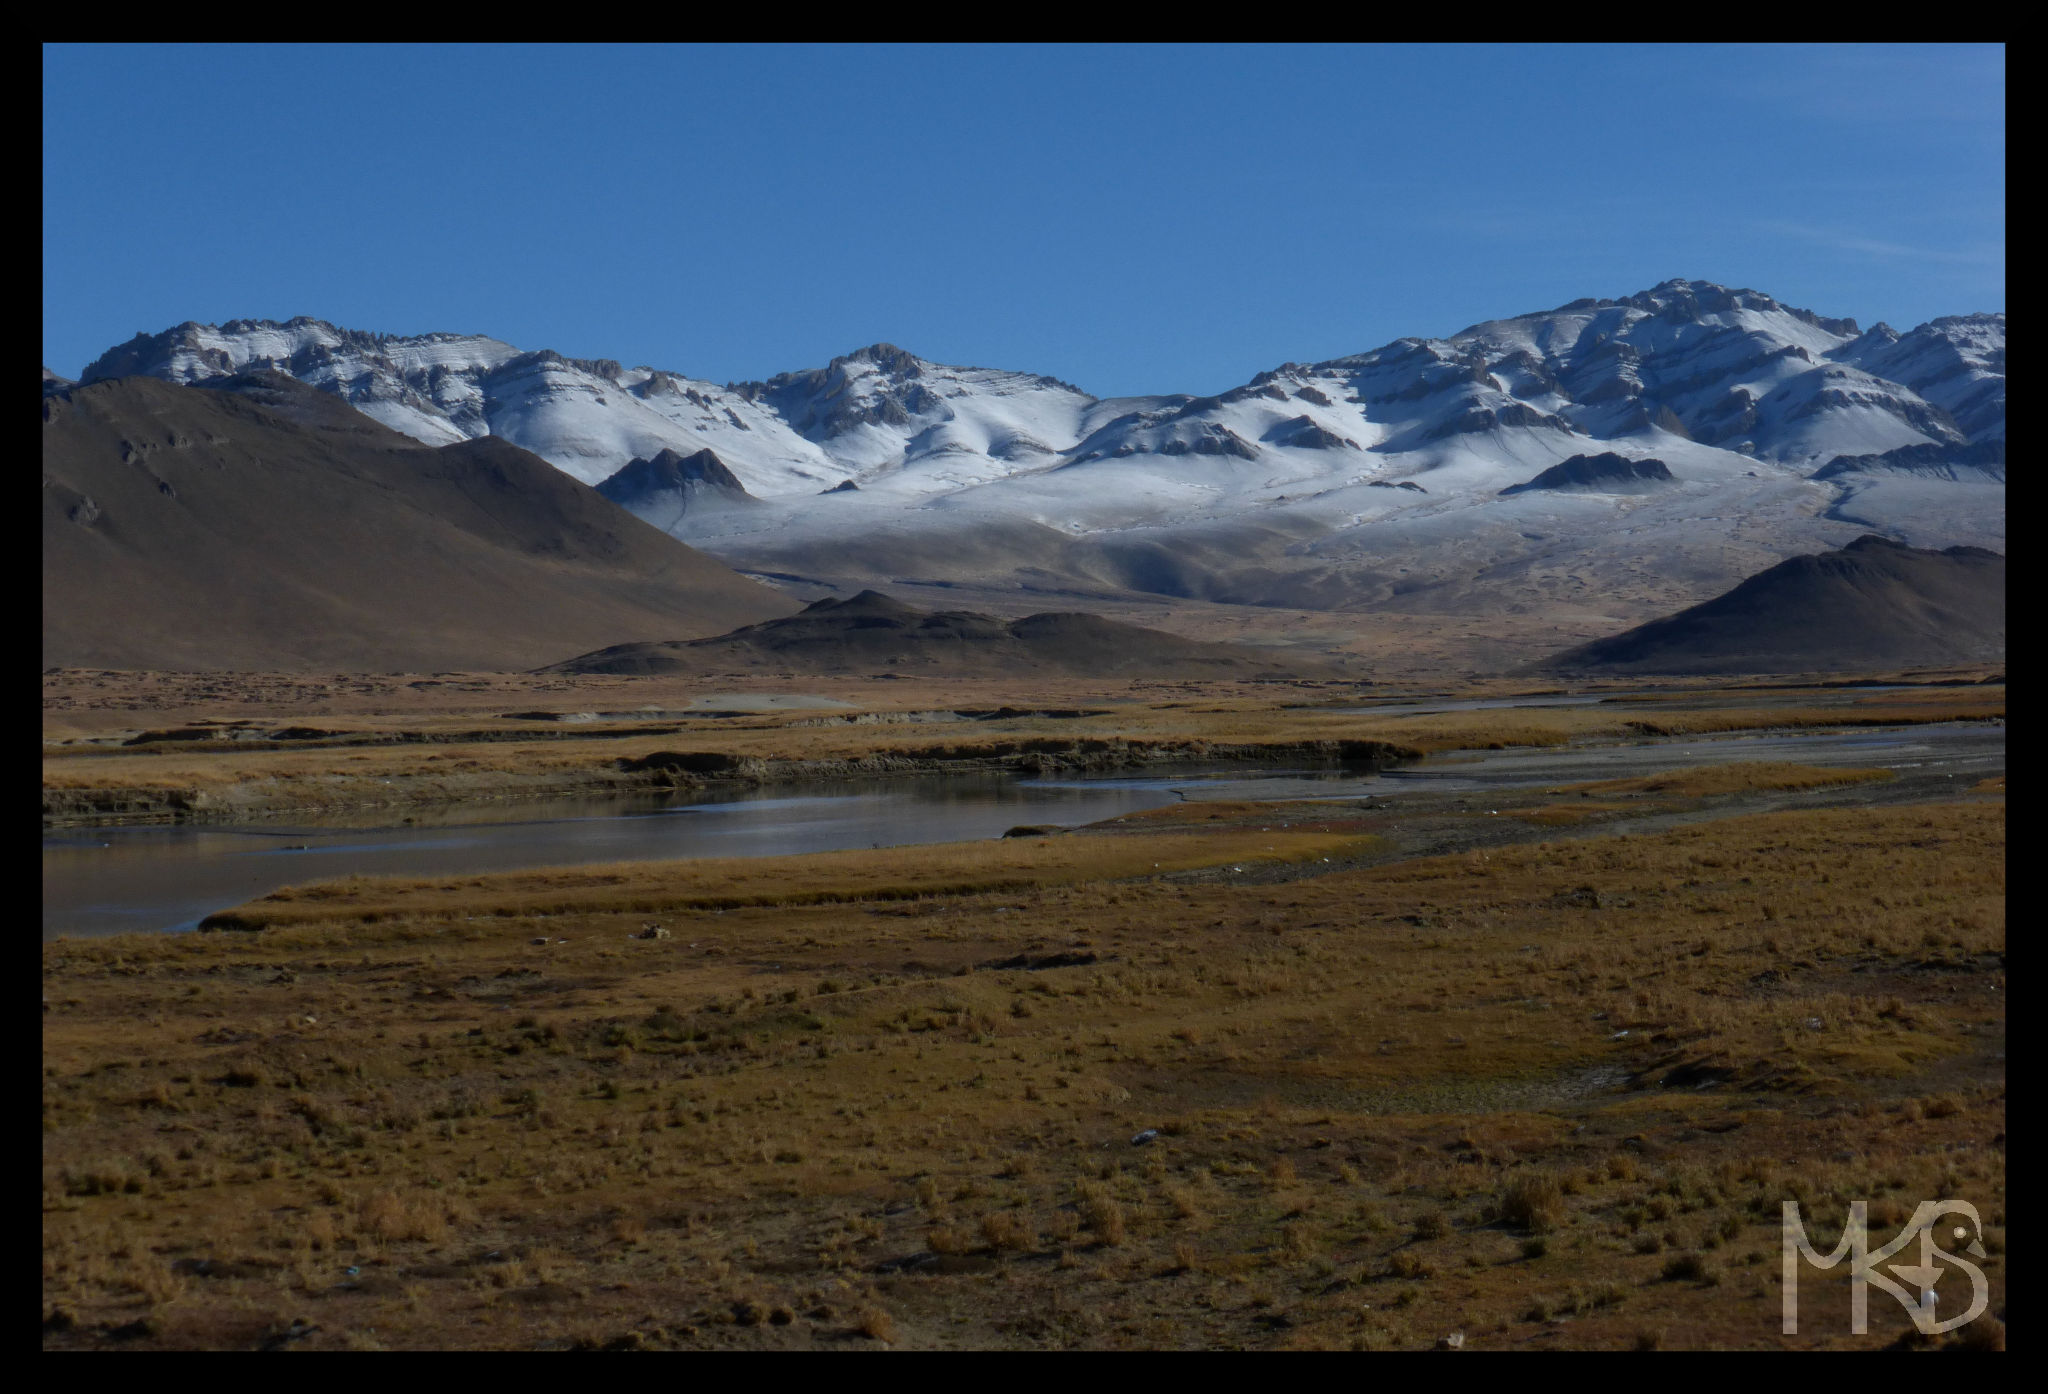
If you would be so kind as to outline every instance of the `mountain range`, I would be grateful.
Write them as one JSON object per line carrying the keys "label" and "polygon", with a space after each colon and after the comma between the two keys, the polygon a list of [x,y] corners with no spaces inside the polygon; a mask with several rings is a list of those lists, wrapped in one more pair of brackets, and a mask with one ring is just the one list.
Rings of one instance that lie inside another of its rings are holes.
{"label": "mountain range", "polygon": [[672,371],[527,351],[484,335],[376,335],[308,319],[185,325],[111,349],[80,380],[143,374],[189,385],[259,367],[302,379],[419,441],[440,445],[492,435],[527,449],[668,532],[746,572],[820,595],[923,584],[1086,597],[1146,594],[1301,608],[1540,614],[1563,607],[1602,622],[1627,623],[1702,599],[1790,555],[1876,532],[1919,546],[2004,546],[2004,314],[1942,317],[1903,333],[1789,307],[1760,292],[1676,279],[1619,300],[1589,299],[1322,362],[1284,364],[1220,394],[1099,399],[1051,376],[936,364],[884,343],[763,382],[715,384]]}

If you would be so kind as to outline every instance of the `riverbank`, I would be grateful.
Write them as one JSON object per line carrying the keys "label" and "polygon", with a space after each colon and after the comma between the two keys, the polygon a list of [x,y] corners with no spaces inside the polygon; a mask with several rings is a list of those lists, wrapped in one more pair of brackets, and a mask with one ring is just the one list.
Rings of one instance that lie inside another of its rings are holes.
{"label": "riverbank", "polygon": [[[1598,823],[1627,810],[1641,824],[1640,800],[1650,792],[1755,796],[1758,770],[1802,770],[1811,787],[1872,799],[1942,797],[2004,775],[2003,724],[1946,722],[1899,726],[1814,728],[1464,751],[1407,764],[1338,766],[1168,762],[1106,771],[842,778],[756,785],[734,779],[626,797],[495,803],[484,801],[298,814],[286,822],[233,821],[99,827],[44,837],[42,937],[185,930],[237,903],[322,876],[468,878],[646,860],[678,868],[708,859],[771,857],[846,849],[890,849],[998,837],[1021,826],[1053,829],[1129,817],[1153,818],[1162,804],[1209,808],[1248,801],[1299,800],[1316,807],[1390,810],[1411,851],[1424,847],[1405,832],[1438,827],[1441,814],[1479,806],[1505,824],[1528,818],[1553,827]],[[1583,791],[1576,801],[1553,797],[1559,787]],[[1675,785],[1672,768],[1698,766]]]}
{"label": "riverbank", "polygon": [[934,776],[1090,774],[1239,763],[1373,771],[1422,757],[1417,749],[1378,741],[1338,740],[1256,743],[1029,738],[828,758],[783,759],[700,750],[654,750],[581,769],[532,772],[513,770],[441,774],[351,776],[335,773],[259,778],[215,788],[127,786],[44,789],[43,820],[48,828],[174,823],[225,824],[349,810],[417,808],[580,797],[614,797],[836,781]]}
{"label": "riverbank", "polygon": [[916,774],[1102,772],[1194,762],[1261,762],[1384,768],[1434,752],[1715,733],[2003,719],[2003,683],[1866,691],[1851,687],[1678,689],[1602,696],[1588,705],[1452,709],[1466,694],[1436,710],[1410,697],[1386,716],[1354,705],[1357,693],[1289,685],[1282,692],[1227,690],[1169,698],[1126,690],[1094,697],[1070,687],[1036,694],[1068,705],[875,703],[823,714],[810,710],[663,711],[659,719],[635,718],[631,708],[588,713],[527,710],[480,722],[474,713],[324,716],[318,726],[217,716],[121,735],[72,736],[44,745],[42,815],[46,828],[144,823],[253,821],[351,809],[393,809]]}

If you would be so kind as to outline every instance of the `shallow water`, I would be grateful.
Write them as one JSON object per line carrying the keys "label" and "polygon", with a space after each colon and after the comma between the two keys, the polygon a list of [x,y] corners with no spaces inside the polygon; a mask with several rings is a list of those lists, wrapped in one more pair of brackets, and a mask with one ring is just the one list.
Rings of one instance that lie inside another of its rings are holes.
{"label": "shallow water", "polygon": [[611,861],[783,854],[993,838],[1017,824],[1081,825],[1186,799],[1395,799],[1419,792],[1455,794],[1644,774],[1683,766],[1741,760],[1783,760],[1825,765],[1953,766],[1959,778],[2003,767],[2003,726],[1961,724],[1852,731],[1667,739],[1613,745],[1455,753],[1375,774],[1238,765],[1094,778],[1023,779],[999,774],[813,783],[716,794],[490,805],[413,812],[410,823],[361,812],[297,824],[152,826],[67,830],[43,838],[43,936],[190,930],[206,915],[291,884],[351,875],[448,876]]}
{"label": "shallow water", "polygon": [[1412,764],[1367,775],[1278,772],[1243,767],[1185,775],[1150,775],[1035,782],[1082,790],[1115,786],[1157,788],[1190,800],[1209,798],[1249,799],[1392,798],[1415,793],[1453,794],[1638,776],[1682,767],[1752,761],[1904,768],[1934,764],[1953,765],[1958,773],[2004,767],[2004,727],[1995,723],[1956,723],[1892,728],[1660,738],[1604,744],[1451,752]]}
{"label": "shallow water", "polygon": [[1549,695],[1472,699],[1423,699],[1331,708],[1315,708],[1319,712],[1344,715],[1380,715],[1403,716],[1490,709],[1587,705],[1600,703],[1610,696],[1623,696],[1627,694]]}
{"label": "shallow water", "polygon": [[364,818],[292,824],[117,827],[66,831],[43,839],[43,937],[192,929],[203,916],[287,885],[354,874],[417,876],[471,874],[552,865],[672,858],[759,856],[995,837],[1019,823],[1084,823],[1174,801],[1172,794],[1146,788],[1040,789],[1008,776],[964,776],[763,788],[696,798],[654,797],[493,806],[415,816],[411,824],[365,824]]}

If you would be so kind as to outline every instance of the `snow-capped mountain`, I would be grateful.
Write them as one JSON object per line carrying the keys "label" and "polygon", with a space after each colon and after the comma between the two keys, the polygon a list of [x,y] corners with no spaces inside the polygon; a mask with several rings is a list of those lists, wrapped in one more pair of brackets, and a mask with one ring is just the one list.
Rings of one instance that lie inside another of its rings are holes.
{"label": "snow-capped mountain", "polygon": [[[716,385],[666,370],[526,351],[484,336],[363,334],[314,320],[186,325],[118,347],[87,368],[83,380],[140,372],[188,383],[253,367],[272,367],[341,395],[377,419],[428,442],[499,434],[593,485],[624,472],[605,491],[650,521],[749,570],[839,582],[885,579],[1152,591],[1277,604],[1395,604],[1482,576],[1541,574],[1577,590],[1623,575],[1667,585],[1651,604],[1699,596],[1807,546],[1836,545],[1876,528],[1918,545],[2003,545],[2003,473],[1818,472],[1838,457],[1894,460],[1989,449],[2004,436],[2004,314],[1942,318],[1903,334],[1786,306],[1759,292],[1676,279],[1622,300],[1587,300],[1315,364],[1286,364],[1222,394],[1101,400],[1048,376],[936,364],[884,343],[766,382]],[[1670,476],[1652,488],[1520,488],[1570,461],[1660,462]]]}
{"label": "snow-capped mountain", "polygon": [[[1945,403],[1985,403],[1992,379],[2002,386],[2003,316],[1944,321],[1913,331],[1883,363],[1909,367],[1927,383],[1956,384],[1938,403],[1865,367],[1854,350],[1873,342],[1849,320],[1827,320],[1751,291],[1731,291],[1707,283],[1673,281],[1622,301],[1582,300],[1549,312],[1478,324],[1446,339],[1404,339],[1368,353],[1307,366],[1288,364],[1228,393],[1118,420],[1076,452],[1081,459],[1190,451],[1256,458],[1273,448],[1371,450],[1433,466],[1455,454],[1461,438],[1481,437],[1493,448],[1581,451],[1586,443],[1665,433],[1768,460],[1797,464],[1921,443],[1960,443],[1973,434],[1954,421]],[[1959,342],[1970,345],[1974,379],[1955,378]]]}
{"label": "snow-capped mountain", "polygon": [[1834,351],[1832,356],[1882,378],[1907,385],[1928,402],[1940,406],[1971,440],[2003,439],[2005,431],[2005,314],[1941,317],[1902,336],[1881,322],[1848,345]]}
{"label": "snow-capped mountain", "polygon": [[1577,454],[1586,443],[1662,432],[1774,462],[1807,463],[1925,443],[1952,444],[2003,434],[2004,314],[1943,318],[1902,335],[1781,305],[1766,294],[1677,280],[1623,300],[1581,300],[1551,311],[1479,324],[1444,339],[1403,339],[1374,351],[1311,365],[1286,364],[1222,395],[1103,401],[1047,376],[937,365],[883,343],[812,370],[723,387],[664,370],[520,350],[484,335],[372,335],[309,319],[183,326],[118,347],[87,367],[83,380],[143,373],[185,383],[255,367],[271,367],[339,394],[383,422],[431,443],[497,433],[592,484],[667,447],[686,457],[710,447],[753,495],[812,494],[850,478],[900,494],[938,494],[1054,464],[1145,454],[1227,456],[1251,463],[1276,452],[1327,450],[1413,457],[1420,468],[1443,462],[1463,437],[1483,437],[1511,452],[1538,443]]}
{"label": "snow-capped mountain", "polygon": [[767,382],[721,386],[663,370],[521,350],[489,337],[440,334],[403,338],[364,333],[301,317],[284,324],[243,320],[217,326],[188,323],[112,350],[87,368],[83,380],[145,374],[183,383],[259,368],[272,368],[336,393],[384,423],[431,444],[495,434],[531,450],[584,482],[597,484],[635,459],[652,459],[666,448],[686,457],[710,447],[755,495],[808,494],[847,480],[911,466],[903,483],[914,491],[937,491],[991,479],[1046,459],[1073,444],[1095,399],[1064,383],[1036,375],[934,365],[887,344],[868,347],[815,370],[780,375]]}
{"label": "snow-capped mountain", "polygon": [[483,336],[436,334],[403,338],[338,328],[323,321],[300,317],[283,324],[241,319],[218,326],[187,323],[153,336],[140,334],[89,365],[81,381],[145,374],[185,384],[260,368],[270,368],[339,395],[376,420],[434,446],[495,433],[488,422],[488,384],[499,369],[522,357],[512,346]]}

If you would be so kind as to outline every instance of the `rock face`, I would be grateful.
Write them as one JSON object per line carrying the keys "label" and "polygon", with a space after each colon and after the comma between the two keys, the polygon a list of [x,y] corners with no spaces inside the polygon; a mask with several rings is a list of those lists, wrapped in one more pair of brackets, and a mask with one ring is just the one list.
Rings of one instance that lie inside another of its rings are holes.
{"label": "rock face", "polygon": [[1949,446],[1931,444],[1902,447],[1882,454],[1839,456],[1809,476],[1816,481],[1831,480],[1851,475],[1887,473],[1922,476],[1953,481],[1973,477],[1999,482],[2005,481],[2006,443],[2002,436],[1965,445]]}
{"label": "rock face", "polygon": [[2005,435],[2005,317],[2004,313],[1941,317],[1902,335],[1882,323],[1830,355],[1882,378],[1904,384],[1927,401],[1941,408],[1973,442]]}
{"label": "rock face", "polygon": [[873,590],[843,600],[823,599],[787,619],[770,621],[708,639],[620,645],[558,663],[543,672],[639,674],[721,671],[752,667],[813,674],[888,671],[920,676],[953,677],[1035,673],[1077,676],[1258,677],[1323,672],[1317,663],[1292,663],[1239,646],[1203,643],[1083,613],[1045,613],[1010,621],[971,611],[922,611]]}
{"label": "rock face", "polygon": [[1792,558],[1751,578],[1711,601],[1559,655],[1543,667],[1555,671],[1698,674],[1827,672],[2002,661],[2005,655],[2005,557],[1980,548],[1915,549],[1876,535],[1867,535],[1834,552]]}
{"label": "rock face", "polygon": [[1630,459],[1611,452],[1594,455],[1578,455],[1543,471],[1530,480],[1500,490],[1502,497],[1533,491],[1565,491],[1619,493],[1644,493],[1675,482],[1667,465],[1659,459]]}
{"label": "rock face", "polygon": [[1289,418],[1268,430],[1264,438],[1270,442],[1300,449],[1360,449],[1358,443],[1320,425],[1306,415]]}
{"label": "rock face", "polygon": [[665,631],[711,633],[794,609],[792,602],[648,526],[528,452],[490,436],[432,448],[378,424],[332,396],[278,373],[251,373],[187,388],[149,378],[103,380],[43,398],[43,665],[176,669],[435,671],[529,668],[571,649]]}
{"label": "rock face", "polygon": [[1224,456],[1232,456],[1247,460],[1255,460],[1259,457],[1256,448],[1228,427],[1214,422],[1200,423],[1192,433],[1175,435],[1158,444],[1156,453],[1169,456],[1190,454]]}

